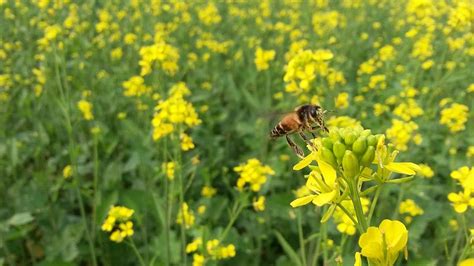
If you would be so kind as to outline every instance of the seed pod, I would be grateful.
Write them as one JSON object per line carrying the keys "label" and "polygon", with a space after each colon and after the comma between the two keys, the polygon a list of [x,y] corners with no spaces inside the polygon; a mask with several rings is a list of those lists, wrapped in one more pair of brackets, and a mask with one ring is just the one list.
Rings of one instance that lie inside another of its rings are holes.
{"label": "seed pod", "polygon": [[375,135],[371,135],[367,137],[367,145],[370,146],[375,146],[377,143],[377,137]]}
{"label": "seed pod", "polygon": [[324,161],[330,164],[335,168],[337,168],[337,164],[336,159],[332,151],[325,147],[322,147],[321,152],[322,157]]}
{"label": "seed pod", "polygon": [[352,148],[353,152],[357,154],[358,155],[362,155],[366,151],[367,145],[367,141],[365,136],[361,136],[353,143]]}
{"label": "seed pod", "polygon": [[358,159],[352,151],[346,150],[342,161],[344,176],[347,178],[353,178],[357,175],[358,175],[360,170],[359,165]]}
{"label": "seed pod", "polygon": [[344,141],[347,146],[351,147],[351,146],[357,138],[357,136],[354,132],[348,131],[346,133],[345,131],[344,137]]}
{"label": "seed pod", "polygon": [[331,150],[332,148],[333,150],[333,140],[329,138],[324,138],[323,137],[322,142],[323,147],[325,147]]}
{"label": "seed pod", "polygon": [[361,159],[361,165],[365,166],[369,166],[373,161],[375,157],[375,149],[373,146],[369,146],[363,155]]}
{"label": "seed pod", "polygon": [[338,159],[343,157],[346,149],[346,146],[341,142],[339,141],[335,141],[333,145],[333,152],[336,158],[338,158]]}

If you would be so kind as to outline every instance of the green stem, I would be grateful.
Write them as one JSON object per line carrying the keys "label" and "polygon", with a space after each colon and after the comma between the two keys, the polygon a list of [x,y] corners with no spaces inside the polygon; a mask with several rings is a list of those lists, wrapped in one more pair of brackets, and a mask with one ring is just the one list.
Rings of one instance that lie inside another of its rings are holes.
{"label": "green stem", "polygon": [[57,83],[61,98],[59,102],[59,106],[63,113],[65,120],[65,127],[68,135],[69,141],[69,147],[68,147],[71,164],[73,169],[72,174],[73,182],[76,192],[79,203],[79,206],[82,220],[91,256],[92,264],[95,266],[97,266],[97,261],[95,253],[95,249],[93,241],[90,230],[88,226],[86,216],[85,209],[82,197],[80,190],[80,180],[77,176],[78,171],[77,166],[77,156],[74,143],[73,136],[73,130],[67,106],[67,102],[61,80],[56,50],[55,48],[55,58],[54,62],[55,68],[55,74]]}
{"label": "green stem", "polygon": [[356,213],[358,223],[360,224],[363,231],[362,233],[367,231],[368,225],[367,226],[367,221],[363,213],[363,211],[359,193],[358,190],[356,182],[354,179],[350,179],[352,180],[349,180],[349,184],[351,195],[351,199],[354,206],[354,209]]}
{"label": "green stem", "polygon": [[220,236],[219,238],[219,242],[221,242],[224,240],[232,226],[244,208],[245,207],[244,204],[240,203],[241,202],[236,202],[233,208],[233,211],[230,218],[229,222],[223,232]]}
{"label": "green stem", "polygon": [[141,266],[145,266],[146,265],[135,244],[132,238],[130,236],[129,240],[131,241],[127,242],[134,252],[137,257],[139,261]]}
{"label": "green stem", "polygon": [[368,218],[368,225],[370,226],[372,218],[374,213],[375,207],[378,201],[378,199],[380,195],[381,189],[381,185],[379,186],[377,186],[375,194],[373,199],[372,200],[370,207]]}
{"label": "green stem", "polygon": [[303,265],[305,266],[307,265],[306,258],[305,249],[305,245],[304,241],[302,224],[301,219],[301,209],[299,209],[297,215],[297,219],[298,233],[300,245],[301,256]]}
{"label": "green stem", "polygon": [[99,168],[98,151],[98,139],[96,135],[94,135],[94,163],[93,184],[93,200],[92,221],[92,238],[95,239],[96,227],[96,220],[97,210],[96,206],[98,205],[97,189],[98,177]]}
{"label": "green stem", "polygon": [[457,253],[458,253],[458,249],[459,245],[462,235],[462,232],[459,228],[458,231],[456,235],[455,244],[454,242],[453,249],[452,248],[451,253],[449,259],[449,263],[446,265],[454,265],[455,258]]}
{"label": "green stem", "polygon": [[342,204],[338,203],[337,204],[337,205],[351,220],[358,229],[360,231],[362,231],[359,224],[356,219],[355,220],[353,216]]}
{"label": "green stem", "polygon": [[176,170],[178,178],[179,186],[179,207],[181,210],[182,217],[181,230],[181,242],[182,256],[184,265],[187,265],[186,242],[186,222],[184,216],[184,193],[182,163],[182,155],[180,147],[180,141],[181,128],[178,128],[177,141],[174,146],[175,155],[176,163]]}

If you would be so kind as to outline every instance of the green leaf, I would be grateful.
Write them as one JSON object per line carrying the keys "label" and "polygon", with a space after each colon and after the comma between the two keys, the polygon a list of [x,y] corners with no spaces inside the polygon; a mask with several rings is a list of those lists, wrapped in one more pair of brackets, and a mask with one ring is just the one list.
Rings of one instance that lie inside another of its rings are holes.
{"label": "green leaf", "polygon": [[289,244],[285,239],[279,232],[275,230],[274,233],[277,238],[277,239],[284,250],[285,252],[294,264],[295,265],[301,266],[302,264],[299,257],[296,252]]}
{"label": "green leaf", "polygon": [[31,214],[30,212],[24,212],[22,213],[18,213],[13,215],[7,222],[8,225],[15,226],[20,226],[29,223],[34,220],[34,218]]}

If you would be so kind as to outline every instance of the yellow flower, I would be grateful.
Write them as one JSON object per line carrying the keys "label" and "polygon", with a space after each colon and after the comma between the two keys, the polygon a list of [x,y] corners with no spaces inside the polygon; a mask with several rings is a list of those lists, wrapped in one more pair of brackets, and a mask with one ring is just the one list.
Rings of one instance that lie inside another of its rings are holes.
{"label": "yellow flower", "polygon": [[124,238],[128,236],[132,236],[134,234],[133,227],[133,223],[130,221],[125,222],[127,223],[121,223],[119,226],[120,230],[121,228],[121,233]]}
{"label": "yellow flower", "polygon": [[474,197],[471,196],[471,192],[468,190],[464,190],[463,192],[455,193],[449,193],[448,196],[449,201],[451,201],[454,209],[457,213],[464,213],[467,209],[469,206],[474,209]]}
{"label": "yellow flower", "polygon": [[110,236],[110,240],[114,242],[118,243],[122,242],[124,238],[121,232],[119,231],[121,230],[115,230]]}
{"label": "yellow flower", "polygon": [[[311,171],[311,172],[306,183],[306,186],[313,194],[299,198],[291,202],[290,205],[294,208],[305,205],[311,202],[318,206],[322,206],[326,204],[334,203],[340,194],[338,181],[337,183],[336,178],[336,170],[329,164],[322,160],[317,159],[320,171],[315,170]],[[312,153],[308,156],[314,156]]]}
{"label": "yellow flower", "polygon": [[63,170],[63,177],[66,179],[72,176],[72,169],[71,165],[66,165]]}
{"label": "yellow flower", "polygon": [[203,266],[205,261],[205,260],[204,256],[201,255],[197,253],[193,254],[193,261],[192,266]]}
{"label": "yellow flower", "polygon": [[434,172],[433,171],[428,165],[424,164],[419,164],[420,168],[420,174],[424,177],[428,178],[432,178],[434,176]]}
{"label": "yellow flower", "polygon": [[253,206],[255,210],[256,211],[261,212],[265,210],[265,197],[263,196],[259,196],[258,198],[254,198],[253,202]]}
{"label": "yellow flower", "polygon": [[466,105],[454,103],[448,108],[444,108],[441,112],[440,124],[447,126],[451,132],[455,133],[461,131],[465,129],[465,124],[467,121],[469,113],[469,109]]}
{"label": "yellow flower", "polygon": [[181,148],[183,151],[187,151],[193,149],[194,149],[195,146],[191,137],[188,135],[184,133],[182,133],[180,137],[181,139]]}
{"label": "yellow flower", "polygon": [[474,167],[468,168],[470,167],[464,166],[452,172],[451,173],[450,177],[458,181],[464,189],[474,192]]}
{"label": "yellow flower", "polygon": [[378,228],[376,227],[369,227],[366,232],[361,235],[359,239],[359,245],[361,248],[361,255],[365,256],[372,265],[393,265],[396,261],[400,252],[404,249],[406,249],[406,245],[408,240],[408,232],[404,224],[395,220],[394,221],[385,219],[381,223]]}
{"label": "yellow flower", "polygon": [[457,265],[459,266],[470,266],[474,265],[474,258],[468,258],[470,259],[466,259],[462,261]]}
{"label": "yellow flower", "polygon": [[217,191],[214,187],[210,186],[204,186],[201,191],[201,195],[204,197],[209,198],[213,197],[216,193]]}
{"label": "yellow flower", "polygon": [[252,191],[256,192],[260,191],[261,187],[265,183],[267,179],[267,175],[275,175],[274,171],[268,166],[262,164],[257,158],[248,159],[247,162],[240,165],[236,167],[234,167],[234,171],[240,175],[237,181],[237,189],[242,190],[246,184],[249,184]]}
{"label": "yellow flower", "polygon": [[77,104],[78,109],[82,112],[83,118],[86,120],[90,120],[94,119],[94,117],[92,113],[92,104],[89,102],[85,100],[80,100]]}
{"label": "yellow flower", "polygon": [[349,94],[344,92],[338,94],[335,100],[335,104],[336,108],[346,109],[349,105],[348,98],[349,98]]}
{"label": "yellow flower", "polygon": [[194,224],[195,220],[192,210],[190,210],[187,204],[188,203],[183,203],[181,207],[179,209],[176,221],[177,224],[184,224],[185,228],[188,229]]}
{"label": "yellow flower", "polygon": [[410,216],[416,216],[421,215],[425,212],[411,199],[408,199],[400,203],[399,209],[399,213],[402,214],[408,213]]}
{"label": "yellow flower", "polygon": [[140,76],[133,76],[128,79],[128,80],[123,82],[122,85],[125,90],[124,91],[124,95],[128,97],[132,97],[135,96],[137,97],[143,95],[148,94],[151,92],[151,88],[145,85],[144,82],[144,78]]}
{"label": "yellow flower", "polygon": [[387,138],[394,144],[396,149],[402,151],[406,151],[408,148],[408,144],[411,140],[419,142],[421,141],[421,135],[417,134],[418,126],[415,122],[411,121],[410,122],[406,122],[396,119],[392,119],[392,126],[386,132]]}
{"label": "yellow flower", "polygon": [[276,54],[274,50],[263,50],[262,48],[258,47],[255,53],[255,57],[254,61],[258,71],[262,71],[268,69],[269,67],[269,62],[273,60]]}
{"label": "yellow flower", "polygon": [[168,162],[166,163],[165,163],[163,168],[165,169],[166,175],[169,180],[173,180],[175,176],[175,172],[176,164],[175,162]]}
{"label": "yellow flower", "polygon": [[213,3],[209,3],[206,7],[198,10],[198,17],[201,22],[206,25],[210,25],[219,23],[222,19],[217,8]]}
{"label": "yellow flower", "polygon": [[102,225],[100,230],[107,232],[112,232],[110,235],[110,240],[118,243],[122,242],[125,238],[134,235],[133,226],[133,222],[129,221],[135,210],[122,206],[112,206],[108,213],[108,215]]}
{"label": "yellow flower", "polygon": [[197,249],[201,246],[203,242],[201,237],[197,237],[199,238],[195,238],[192,243],[187,244],[186,249],[186,253],[191,253],[197,251]]}

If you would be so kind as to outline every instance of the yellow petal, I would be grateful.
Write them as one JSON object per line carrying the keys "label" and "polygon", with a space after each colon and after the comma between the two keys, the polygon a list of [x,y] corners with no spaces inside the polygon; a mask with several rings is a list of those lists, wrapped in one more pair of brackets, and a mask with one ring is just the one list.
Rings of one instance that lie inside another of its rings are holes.
{"label": "yellow petal", "polygon": [[385,219],[382,222],[379,227],[380,231],[384,234],[387,246],[390,252],[395,253],[399,252],[406,246],[408,238],[408,232],[404,224],[400,222],[395,220],[393,221]]}
{"label": "yellow petal", "polygon": [[379,229],[375,227],[369,227],[367,231],[360,236],[359,241],[359,246],[362,248],[366,246],[371,242],[376,242],[381,246],[383,242],[382,235]]}
{"label": "yellow petal", "polygon": [[354,266],[362,266],[361,258],[361,254],[360,252],[356,252],[355,255],[355,261]]}
{"label": "yellow petal", "polygon": [[419,169],[419,168],[416,164],[412,163],[404,162],[400,162],[394,163],[396,162],[392,162],[384,166],[384,168],[388,169],[390,171],[402,174],[411,175],[415,175],[416,173],[414,169]]}
{"label": "yellow petal", "polygon": [[308,195],[310,196],[305,196],[294,200],[289,204],[294,208],[305,205],[312,201],[313,199],[316,195]]}
{"label": "yellow petal", "polygon": [[455,203],[454,208],[457,213],[463,213],[467,210],[468,204],[464,203],[460,203],[462,204],[456,204]]}
{"label": "yellow petal", "polygon": [[313,202],[314,204],[318,206],[322,206],[330,202],[336,197],[337,191],[335,190],[332,191],[327,193],[323,193],[314,197]]}
{"label": "yellow petal", "polygon": [[462,261],[457,265],[460,266],[470,266],[474,265],[474,258],[469,258],[471,259],[467,259]]}
{"label": "yellow petal", "polygon": [[314,159],[314,155],[315,154],[311,153],[309,155],[304,158],[295,165],[293,166],[293,170],[297,171],[302,169],[309,165]]}
{"label": "yellow petal", "polygon": [[336,180],[336,171],[331,165],[327,163],[322,160],[318,160],[318,164],[320,168],[320,170],[324,178],[325,183],[331,187],[334,187],[334,184]]}
{"label": "yellow petal", "polygon": [[363,255],[368,258],[378,259],[382,259],[383,257],[383,249],[381,244],[376,242],[370,242],[362,248],[361,253]]}

